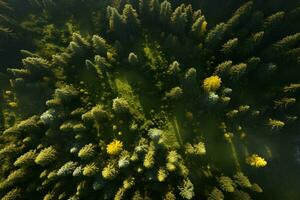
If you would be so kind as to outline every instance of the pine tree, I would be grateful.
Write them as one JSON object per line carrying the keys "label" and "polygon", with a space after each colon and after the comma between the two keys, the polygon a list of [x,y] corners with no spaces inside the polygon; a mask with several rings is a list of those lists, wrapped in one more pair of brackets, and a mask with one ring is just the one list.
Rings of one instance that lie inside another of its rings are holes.
{"label": "pine tree", "polygon": [[221,176],[219,179],[219,183],[222,190],[226,192],[234,192],[235,188],[235,185],[231,178],[230,178],[226,176]]}
{"label": "pine tree", "polygon": [[126,26],[128,32],[134,34],[132,33],[136,33],[136,31],[138,31],[140,24],[140,20],[138,19],[138,15],[136,11],[132,6],[131,4],[126,4],[123,10],[123,16],[124,22]]}
{"label": "pine tree", "polygon": [[152,20],[157,20],[159,16],[160,10],[160,5],[159,0],[150,0],[150,11]]}
{"label": "pine tree", "polygon": [[82,159],[86,160],[90,159],[95,156],[96,152],[96,148],[95,145],[94,145],[90,143],[91,144],[87,144],[83,147],[82,147],[78,153],[78,157],[80,157]]}
{"label": "pine tree", "polygon": [[127,101],[123,98],[116,97],[118,98],[113,99],[113,103],[112,107],[113,111],[120,114],[124,113],[128,113],[129,111],[129,105]]}
{"label": "pine tree", "polygon": [[83,175],[86,176],[90,177],[95,176],[100,172],[100,170],[95,163],[89,163],[91,164],[87,164],[83,169]]}
{"label": "pine tree", "polygon": [[199,39],[203,36],[206,31],[207,22],[206,21],[204,16],[200,16],[200,17],[196,19],[196,20],[192,25],[191,30],[192,34],[196,37],[195,38]]}
{"label": "pine tree", "polygon": [[233,15],[227,22],[227,27],[229,32],[233,31],[235,29],[247,19],[249,18],[252,10],[253,4],[253,2],[252,1],[248,1],[239,8],[237,9]]}
{"label": "pine tree", "polygon": [[230,55],[237,49],[238,43],[238,38],[234,38],[229,40],[224,44],[223,45],[221,51],[225,53],[223,54]]}
{"label": "pine tree", "polygon": [[104,179],[108,179],[109,180],[115,178],[115,176],[116,176],[118,172],[115,166],[113,165],[115,164],[110,163],[105,167],[104,167],[102,171],[102,175]]}
{"label": "pine tree", "polygon": [[108,48],[108,46],[105,40],[106,39],[104,39],[101,37],[97,35],[93,35],[92,40],[93,46],[96,51],[97,55],[99,53],[101,55],[106,55]]}
{"label": "pine tree", "polygon": [[252,199],[249,194],[245,192],[240,190],[236,190],[234,193],[234,200],[252,200]]}
{"label": "pine tree", "polygon": [[120,35],[122,33],[123,29],[124,21],[122,15],[120,15],[116,8],[110,7],[108,7],[109,19],[109,30],[113,33],[117,33],[115,34]]}
{"label": "pine tree", "polygon": [[35,163],[42,166],[45,166],[54,162],[58,157],[58,153],[54,147],[53,146],[49,146],[51,147],[48,147],[42,150],[37,156],[35,160]]}
{"label": "pine tree", "polygon": [[160,5],[159,18],[162,24],[164,25],[168,25],[169,23],[172,12],[172,6],[170,2],[166,0],[164,0]]}
{"label": "pine tree", "polygon": [[275,43],[274,46],[275,48],[283,51],[289,49],[293,48],[294,47],[298,44],[299,44],[300,40],[300,33],[295,33],[295,34],[287,36]]}
{"label": "pine tree", "polygon": [[247,68],[247,64],[245,63],[241,63],[239,64],[233,65],[229,70],[228,72],[230,77],[233,79],[238,79],[243,76],[246,72]]}
{"label": "pine tree", "polygon": [[190,4],[186,5],[185,4],[184,11],[186,13],[187,17],[187,22],[186,26],[189,27],[191,27],[193,23],[193,19],[194,15],[192,14],[194,14],[192,5]]}
{"label": "pine tree", "polygon": [[24,169],[26,168],[21,168],[14,171],[12,171],[4,181],[0,183],[0,188],[1,190],[4,189],[11,187],[17,184],[19,184],[25,181],[28,176],[28,170]]}
{"label": "pine tree", "polygon": [[66,163],[57,171],[57,175],[59,176],[63,176],[72,175],[77,166],[77,163],[72,161],[70,161]]}
{"label": "pine tree", "polygon": [[185,199],[188,199],[189,200],[193,198],[195,194],[194,191],[194,186],[190,180],[188,179],[184,179],[182,183],[178,188],[180,192],[179,194]]}
{"label": "pine tree", "polygon": [[26,153],[20,156],[14,163],[15,166],[18,167],[27,167],[33,165],[34,165],[34,161],[37,155],[33,150],[31,150]]}
{"label": "pine tree", "polygon": [[269,33],[278,28],[279,28],[282,23],[285,16],[285,12],[281,11],[279,12],[278,12],[266,18],[263,24],[263,29],[268,33]]}
{"label": "pine tree", "polygon": [[22,190],[19,188],[16,188],[12,189],[1,198],[1,200],[15,200],[22,199]]}
{"label": "pine tree", "polygon": [[186,12],[185,14],[185,8],[184,4],[181,4],[180,6],[175,9],[171,16],[171,21],[172,29],[173,29],[175,33],[179,34],[183,34],[185,30],[188,21],[188,17]]}
{"label": "pine tree", "polygon": [[224,194],[219,189],[215,187],[209,195],[208,198],[208,200],[224,200]]}
{"label": "pine tree", "polygon": [[109,117],[109,115],[107,111],[103,108],[103,105],[98,105],[94,106],[91,110],[91,112],[96,122],[98,123],[106,121]]}
{"label": "pine tree", "polygon": [[205,39],[205,43],[208,49],[213,49],[217,48],[224,39],[224,36],[227,30],[227,25],[224,23],[219,23],[221,24],[217,24],[214,28],[209,31]]}
{"label": "pine tree", "polygon": [[138,62],[138,58],[136,54],[132,52],[131,52],[128,57],[128,61],[131,66],[135,66]]}
{"label": "pine tree", "polygon": [[155,149],[154,145],[150,145],[148,148],[148,150],[145,156],[143,164],[145,168],[152,168],[154,166],[155,160],[154,155],[155,157]]}
{"label": "pine tree", "polygon": [[149,17],[150,9],[150,0],[139,0],[139,12],[140,16],[141,16],[145,19],[147,19]]}
{"label": "pine tree", "polygon": [[182,97],[183,91],[179,86],[178,86],[173,88],[168,92],[166,92],[166,97],[172,100],[176,100],[180,99],[181,95]]}
{"label": "pine tree", "polygon": [[22,58],[22,62],[26,69],[30,72],[30,76],[38,78],[40,78],[43,76],[49,76],[51,73],[49,68],[50,68],[49,62],[46,60],[42,58],[36,57],[28,57],[23,59]]}
{"label": "pine tree", "polygon": [[263,39],[264,35],[264,32],[262,31],[255,33],[252,35],[251,36],[245,43],[243,49],[243,53],[246,55],[250,53],[255,50],[255,48],[259,46],[259,45]]}
{"label": "pine tree", "polygon": [[237,172],[233,177],[235,182],[242,187],[249,188],[251,188],[252,185],[249,180],[248,177],[247,177],[241,172]]}

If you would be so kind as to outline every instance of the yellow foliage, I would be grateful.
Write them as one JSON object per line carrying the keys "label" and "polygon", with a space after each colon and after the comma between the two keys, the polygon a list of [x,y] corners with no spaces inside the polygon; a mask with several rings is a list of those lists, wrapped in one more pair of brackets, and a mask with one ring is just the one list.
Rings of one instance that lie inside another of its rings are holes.
{"label": "yellow foliage", "polygon": [[267,161],[263,158],[259,156],[256,154],[252,154],[251,156],[246,159],[246,162],[250,165],[257,168],[261,167],[265,167],[267,165]]}
{"label": "yellow foliage", "polygon": [[8,104],[11,108],[15,108],[19,106],[18,105],[16,102],[9,102]]}
{"label": "yellow foliage", "polygon": [[208,92],[215,91],[221,86],[221,82],[222,82],[220,77],[215,75],[204,79],[203,84],[204,91],[205,89]]}
{"label": "yellow foliage", "polygon": [[108,154],[112,155],[116,155],[120,153],[122,151],[123,143],[121,141],[117,140],[113,140],[110,144],[108,144],[106,149]]}
{"label": "yellow foliage", "polygon": [[208,22],[204,21],[201,26],[200,33],[203,34],[206,32],[207,28],[207,23]]}
{"label": "yellow foliage", "polygon": [[285,124],[285,123],[279,120],[271,119],[270,118],[268,124],[273,128],[282,128]]}
{"label": "yellow foliage", "polygon": [[159,182],[164,182],[168,175],[168,173],[165,169],[161,168],[158,170],[157,178]]}

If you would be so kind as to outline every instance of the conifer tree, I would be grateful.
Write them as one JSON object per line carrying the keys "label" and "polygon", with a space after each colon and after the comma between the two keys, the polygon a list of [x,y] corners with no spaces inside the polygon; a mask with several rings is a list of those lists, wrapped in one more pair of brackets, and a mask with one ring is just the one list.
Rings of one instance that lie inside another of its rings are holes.
{"label": "conifer tree", "polygon": [[285,16],[285,12],[281,11],[280,11],[276,13],[271,15],[265,19],[263,26],[264,30],[268,33],[269,33],[275,29],[280,28],[280,23],[281,25]]}
{"label": "conifer tree", "polygon": [[160,4],[159,0],[150,0],[150,11],[152,20],[157,20],[159,16],[160,10]]}
{"label": "conifer tree", "polygon": [[123,10],[123,16],[124,22],[126,26],[127,30],[127,32],[132,33],[136,33],[134,32],[138,31],[140,25],[140,21],[138,17],[138,15],[136,11],[132,6],[131,4],[126,4]]}
{"label": "conifer tree", "polygon": [[237,49],[238,43],[238,38],[234,38],[229,40],[224,44],[223,45],[221,51],[224,52],[224,54],[229,55],[230,55]]}
{"label": "conifer tree", "polygon": [[194,36],[199,39],[205,35],[203,34],[207,31],[206,30],[207,23],[204,16],[200,16],[200,18],[199,16],[193,24],[192,23],[191,31]]}
{"label": "conifer tree", "polygon": [[53,146],[49,146],[51,147],[48,147],[44,149],[39,153],[35,159],[35,163],[42,166],[45,166],[54,162],[58,157],[58,153],[54,147]]}
{"label": "conifer tree", "polygon": [[134,66],[138,63],[138,59],[137,55],[132,52],[131,52],[128,57],[128,61],[130,65]]}
{"label": "conifer tree", "polygon": [[224,36],[227,30],[227,25],[224,23],[219,23],[221,24],[217,24],[214,28],[210,30],[206,36],[205,41],[206,46],[211,49],[213,49],[217,48],[224,39]]}
{"label": "conifer tree", "polygon": [[187,25],[188,19],[187,13],[185,12],[185,8],[184,4],[181,4],[180,6],[175,9],[171,16],[171,21],[172,29],[173,29],[175,33],[179,34],[183,34]]}
{"label": "conifer tree", "polygon": [[87,160],[92,158],[96,154],[95,147],[93,144],[88,144],[86,145],[80,149],[80,151],[78,153],[78,157],[80,157],[82,159]]}
{"label": "conifer tree", "polygon": [[150,0],[139,0],[139,11],[140,17],[141,15],[144,19],[148,17],[149,17],[150,11]]}
{"label": "conifer tree", "polygon": [[117,35],[121,34],[123,30],[124,20],[122,16],[123,15],[120,15],[116,8],[110,7],[108,7],[109,19],[109,30],[114,33],[118,34]]}
{"label": "conifer tree", "polygon": [[164,25],[168,25],[169,23],[172,12],[172,6],[170,2],[166,0],[164,0],[160,5],[159,18],[162,24]]}

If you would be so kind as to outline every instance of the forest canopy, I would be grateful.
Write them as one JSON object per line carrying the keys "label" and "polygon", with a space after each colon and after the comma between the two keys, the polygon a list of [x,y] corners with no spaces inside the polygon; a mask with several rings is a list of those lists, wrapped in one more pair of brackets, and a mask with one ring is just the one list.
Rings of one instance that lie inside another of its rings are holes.
{"label": "forest canopy", "polygon": [[261,199],[299,199],[300,141],[299,133],[300,95],[300,2],[279,0],[261,2],[257,0],[248,1],[236,0],[227,1],[117,0],[59,0],[0,0],[0,200],[35,199],[53,200],[152,199],[174,200],[179,199],[238,200]]}

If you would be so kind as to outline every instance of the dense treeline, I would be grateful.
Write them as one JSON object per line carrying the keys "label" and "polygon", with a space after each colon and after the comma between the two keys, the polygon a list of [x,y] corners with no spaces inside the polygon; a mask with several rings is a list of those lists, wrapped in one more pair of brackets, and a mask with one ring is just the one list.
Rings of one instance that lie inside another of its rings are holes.
{"label": "dense treeline", "polygon": [[[232,199],[274,199],[270,190],[259,183],[259,176],[273,168],[276,161],[269,143],[286,135],[297,137],[295,133],[299,127],[300,53],[300,31],[299,27],[300,5],[293,2],[270,13],[268,1],[264,4],[258,1],[228,2],[226,9],[219,15],[211,13],[214,5],[206,2],[155,0],[76,1],[32,0],[21,2],[10,0],[0,0],[0,41],[1,45],[0,92],[0,196],[3,200],[14,199],[113,199],[117,200],[124,199],[207,199],[211,200]],[[206,12],[213,18],[211,24]],[[275,6],[281,5],[281,1],[277,1]],[[267,143],[259,142],[263,138]]]}

